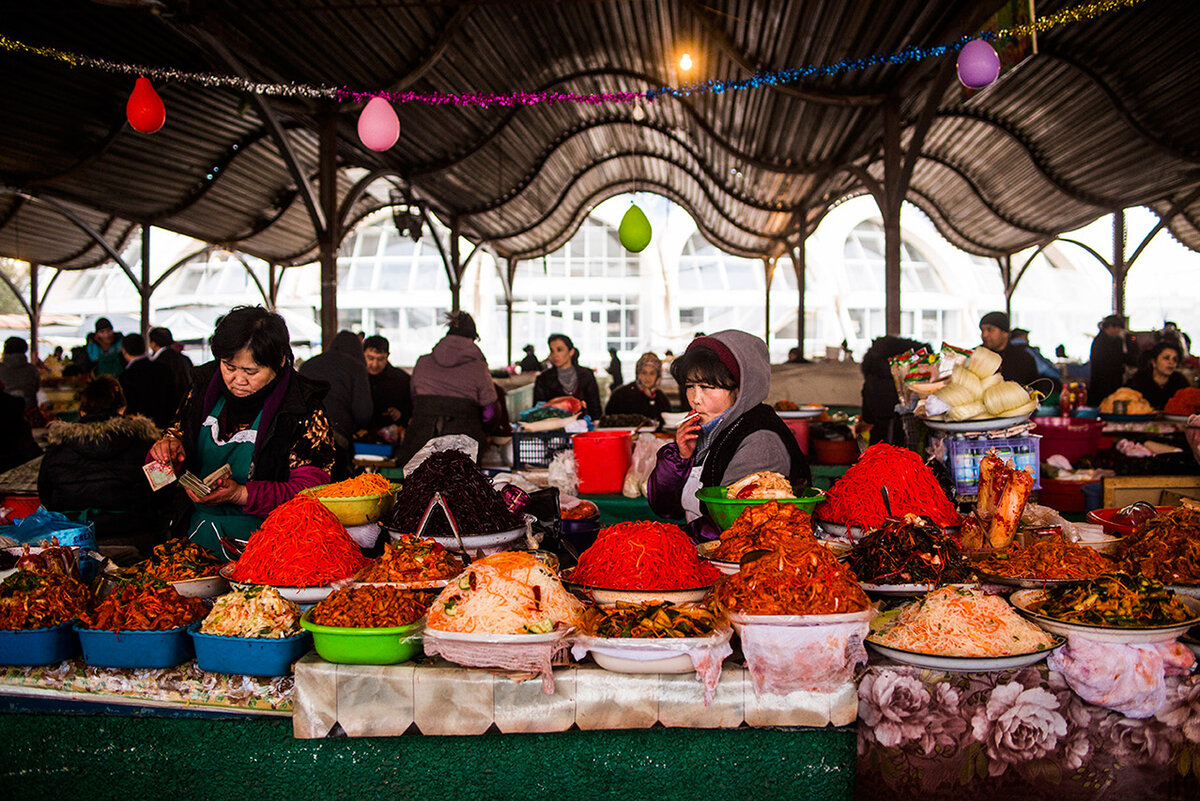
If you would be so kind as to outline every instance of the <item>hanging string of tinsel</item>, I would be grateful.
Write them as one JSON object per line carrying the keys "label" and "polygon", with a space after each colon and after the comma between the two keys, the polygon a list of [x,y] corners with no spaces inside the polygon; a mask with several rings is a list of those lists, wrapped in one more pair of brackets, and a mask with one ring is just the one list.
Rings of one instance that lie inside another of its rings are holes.
{"label": "hanging string of tinsel", "polygon": [[0,50],[52,59],[72,67],[96,69],[113,73],[147,76],[157,81],[190,83],[211,87],[228,88],[257,95],[331,99],[341,102],[365,102],[374,97],[383,97],[392,102],[437,105],[477,106],[481,108],[554,104],[558,103],[627,104],[642,100],[652,101],[667,95],[678,97],[752,89],[764,86],[790,84],[811,78],[827,77],[886,64],[897,65],[955,53],[974,38],[992,42],[1021,37],[1093,19],[1102,15],[1138,5],[1146,0],[1100,0],[1064,10],[1029,23],[964,37],[950,44],[930,47],[909,46],[898,51],[822,65],[813,65],[762,72],[743,80],[711,80],[678,87],[664,87],[637,92],[582,93],[549,91],[541,92],[518,91],[506,93],[441,93],[360,91],[344,86],[312,85],[294,82],[280,83],[259,82],[233,76],[130,64],[90,57],[53,48],[34,46],[0,35]]}

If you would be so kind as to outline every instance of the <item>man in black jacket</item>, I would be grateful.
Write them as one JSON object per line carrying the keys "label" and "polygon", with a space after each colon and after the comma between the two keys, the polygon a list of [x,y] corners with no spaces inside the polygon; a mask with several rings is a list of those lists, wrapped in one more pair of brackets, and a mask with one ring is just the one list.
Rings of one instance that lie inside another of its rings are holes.
{"label": "man in black jacket", "polygon": [[126,366],[119,379],[126,401],[126,413],[131,416],[140,414],[150,419],[161,429],[169,424],[178,404],[178,399],[174,397],[171,375],[167,367],[148,358],[144,338],[139,334],[129,334],[122,340],[121,348]]}
{"label": "man in black jacket", "polygon": [[411,378],[407,372],[389,363],[390,344],[384,336],[375,335],[365,339],[363,345],[373,404],[373,414],[368,428],[373,431],[392,425],[397,425],[402,430],[407,427],[412,415],[413,403],[411,392]]}
{"label": "man in black jacket", "polygon": [[1014,381],[1026,387],[1040,376],[1033,356],[1023,349],[1009,346],[1011,328],[1008,315],[997,310],[983,316],[980,321],[980,328],[982,344],[1002,357],[999,371],[1004,379]]}
{"label": "man in black jacket", "polygon": [[177,410],[180,403],[191,385],[191,371],[193,367],[193,362],[176,348],[171,330],[164,327],[156,327],[149,330],[148,341],[151,360],[166,367],[170,374],[172,382],[171,395],[171,407],[172,413]]}

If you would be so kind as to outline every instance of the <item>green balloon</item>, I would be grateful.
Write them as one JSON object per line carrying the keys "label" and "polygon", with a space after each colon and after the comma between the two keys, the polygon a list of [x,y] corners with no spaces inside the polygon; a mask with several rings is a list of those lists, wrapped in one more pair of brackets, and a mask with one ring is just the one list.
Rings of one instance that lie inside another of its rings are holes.
{"label": "green balloon", "polygon": [[642,210],[636,204],[631,206],[623,216],[618,229],[619,240],[624,247],[631,252],[637,253],[645,249],[650,243],[652,236],[652,230],[650,222]]}

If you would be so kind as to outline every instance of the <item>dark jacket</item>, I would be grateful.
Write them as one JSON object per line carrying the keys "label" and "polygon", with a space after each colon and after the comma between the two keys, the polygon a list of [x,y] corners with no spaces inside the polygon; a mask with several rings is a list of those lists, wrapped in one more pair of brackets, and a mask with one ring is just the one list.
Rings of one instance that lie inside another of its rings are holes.
{"label": "dark jacket", "polygon": [[1132,345],[1126,337],[1114,337],[1101,332],[1093,339],[1090,351],[1090,377],[1088,387],[1088,404],[1098,407],[1104,399],[1124,385],[1126,367],[1136,364],[1136,347]]}
{"label": "dark jacket", "polygon": [[559,381],[556,368],[552,366],[538,375],[535,381],[533,397],[534,404],[562,396],[572,396],[582,401],[585,405],[587,414],[597,420],[604,411],[600,401],[599,390],[594,373],[590,370],[577,365],[574,367],[577,376],[575,392],[570,393],[566,392]]}
{"label": "dark jacket", "polygon": [[170,411],[172,419],[179,406],[191,385],[191,372],[194,366],[191,360],[173,347],[168,346],[161,349],[152,357],[152,361],[163,366],[171,374],[171,396]]}
{"label": "dark jacket", "polygon": [[1191,386],[1186,376],[1177,371],[1171,374],[1165,386],[1160,386],[1154,382],[1151,369],[1144,369],[1138,371],[1129,381],[1128,386],[1142,394],[1148,403],[1156,409],[1161,411],[1173,395],[1179,390]]}
{"label": "dark jacket", "polygon": [[[368,375],[373,407],[373,415],[368,427],[373,430],[396,424],[407,428],[412,417],[413,403],[411,388],[411,379],[408,373],[388,363],[379,374]],[[393,420],[385,411],[389,408],[395,408],[402,414],[398,421]]]}
{"label": "dark jacket", "polygon": [[922,346],[928,348],[928,344],[909,339],[889,335],[875,339],[863,357],[861,368],[864,376],[864,383],[861,391],[862,411],[862,420],[873,426],[871,442],[882,441],[904,447],[906,439],[902,424],[896,413],[896,406],[899,401],[895,383],[891,373],[890,358]]}
{"label": "dark jacket", "polygon": [[[334,456],[322,403],[326,387],[306,378],[287,367],[278,385],[265,402],[253,456],[250,474],[252,480],[281,482],[288,480],[290,470],[294,467],[311,465],[328,473],[332,466]],[[195,473],[199,471],[197,444],[203,422],[221,396],[223,383],[219,373],[218,362],[212,361],[194,369],[192,387],[170,432],[182,442],[186,454],[185,467]]]}
{"label": "dark jacket", "polygon": [[25,409],[33,409],[37,404],[37,393],[40,386],[40,375],[36,367],[29,362],[24,353],[8,353],[0,357],[0,381],[3,385],[3,391],[10,395],[22,398],[25,404]]}
{"label": "dark jacket", "polygon": [[0,472],[4,472],[37,457],[42,451],[33,438],[30,422],[25,415],[25,405],[23,400],[17,396],[0,393]]}
{"label": "dark jacket", "polygon": [[179,399],[174,397],[173,380],[167,367],[147,358],[140,358],[128,364],[118,379],[126,399],[126,414],[130,416],[141,415],[153,421],[155,425],[164,428],[169,425],[177,408]]}
{"label": "dark jacket", "polygon": [[95,525],[97,539],[102,543],[118,539],[146,545],[165,539],[166,527],[162,510],[167,496],[155,497],[142,470],[147,451],[159,437],[159,431],[149,419],[141,416],[129,417],[100,415],[84,417],[80,422],[53,421],[48,429],[48,445],[38,476],[38,490],[41,502],[47,509],[63,512],[103,509],[101,514],[89,514]]}
{"label": "dark jacket", "polygon": [[305,361],[298,372],[306,378],[325,382],[329,388],[324,400],[326,414],[340,446],[347,447],[356,432],[370,422],[372,411],[372,397],[362,346],[356,335],[347,330],[337,334],[326,351]]}
{"label": "dark jacket", "polygon": [[604,411],[605,415],[638,414],[650,419],[661,421],[662,412],[671,410],[670,400],[661,389],[656,389],[653,397],[648,396],[634,383],[619,387],[613,391],[607,403]]}
{"label": "dark jacket", "polygon": [[1004,350],[999,352],[1001,359],[999,371],[1005,380],[1014,381],[1026,387],[1039,377],[1038,367],[1032,355],[1022,347],[1009,345]]}

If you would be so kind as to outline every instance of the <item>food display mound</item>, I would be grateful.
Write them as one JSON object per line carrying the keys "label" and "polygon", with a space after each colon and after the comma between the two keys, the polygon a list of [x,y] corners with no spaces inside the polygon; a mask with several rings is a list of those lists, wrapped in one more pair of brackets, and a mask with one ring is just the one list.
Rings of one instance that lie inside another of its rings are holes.
{"label": "food display mound", "polygon": [[337,590],[313,608],[309,617],[312,623],[323,626],[346,628],[384,628],[406,626],[418,620],[425,615],[429,605],[429,594],[386,586],[355,586]]}
{"label": "food display mound", "polygon": [[544,564],[525,552],[500,552],[471,563],[461,575],[442,590],[431,606],[428,617],[428,627],[439,631],[501,635],[546,634],[560,627],[575,627],[580,621],[584,607],[562,585],[558,577]]}
{"label": "food display mound", "polygon": [[765,504],[748,507],[741,512],[731,527],[722,533],[717,547],[706,554],[708,558],[729,562],[738,562],[749,551],[763,549],[770,550],[797,539],[814,539],[812,519],[809,513],[794,505],[769,501]]}
{"label": "food display mound", "polygon": [[850,567],[863,584],[873,586],[902,585],[926,585],[930,587],[969,580],[974,570],[954,540],[923,518],[908,513],[903,521],[892,520],[866,535],[853,546],[847,560]]}
{"label": "food display mound", "polygon": [[393,487],[389,480],[377,474],[364,473],[351,479],[307,489],[302,492],[316,498],[338,518],[344,526],[359,526],[377,522],[390,509]]}
{"label": "food display mound", "polygon": [[1130,573],[1139,573],[1167,584],[1176,585],[1200,585],[1200,509],[1179,507],[1164,511],[1160,508],[1158,514],[1136,527],[1118,546],[1117,557],[1123,568]]}
{"label": "food display mound", "polygon": [[1100,404],[1099,409],[1100,414],[1104,416],[1112,416],[1115,412],[1115,404],[1122,401],[1125,405],[1125,410],[1119,416],[1130,416],[1139,417],[1154,414],[1156,410],[1145,398],[1141,393],[1128,387],[1122,387],[1103,399]]}
{"label": "food display mound", "polygon": [[1076,634],[1098,642],[1121,643],[1148,643],[1172,641],[1200,622],[1200,599],[1178,596],[1169,588],[1149,578],[1117,573],[1073,585],[1048,589],[1028,589],[1015,591],[1009,600],[1019,612],[1046,630],[1066,636]]}
{"label": "food display mound", "polygon": [[218,574],[224,562],[196,544],[184,539],[172,539],[155,547],[147,559],[128,568],[114,571],[114,576],[135,579],[146,577],[170,583],[182,596],[202,598],[218,596],[228,588],[228,582]]}
{"label": "food display mound", "polygon": [[837,524],[867,528],[879,528],[890,515],[883,502],[881,489],[887,487],[892,512],[897,516],[912,514],[919,515],[942,527],[958,525],[961,517],[942,489],[933,473],[913,451],[883,443],[876,443],[865,450],[856,462],[832,485],[825,503],[818,514],[820,518]]}
{"label": "food display mound", "polygon": [[463,570],[463,562],[440,544],[431,539],[407,535],[383,545],[383,552],[355,575],[356,583],[393,583],[417,587],[441,587]]}
{"label": "food display mound", "polygon": [[825,499],[825,493],[821,490],[809,487],[803,490],[799,497],[775,498],[736,498],[728,496],[726,487],[702,487],[695,495],[704,505],[708,513],[722,530],[728,529],[745,509],[773,502],[796,506],[809,513]]}
{"label": "food display mound", "polygon": [[276,508],[251,537],[244,551],[226,577],[239,583],[301,588],[326,586],[335,581],[349,578],[366,565],[366,560],[337,517],[315,498],[301,494]]}
{"label": "food display mound", "polygon": [[720,676],[722,660],[733,652],[728,643],[733,632],[725,618],[707,605],[688,604],[674,605],[664,604],[620,604],[615,607],[593,607],[587,611],[578,632],[573,638],[572,650],[577,659],[590,652],[594,661],[603,669],[624,673],[685,673],[695,671],[706,688],[706,703],[711,700]]}
{"label": "food display mound", "polygon": [[838,561],[832,553],[815,540],[795,540],[746,565],[736,574],[724,577],[714,590],[720,607],[729,612],[758,616],[801,615],[832,615],[869,610],[870,602],[850,569]]}
{"label": "food display mound", "polygon": [[1163,410],[1166,415],[1184,417],[1200,413],[1200,388],[1190,387],[1185,387],[1178,390],[1167,402]]}
{"label": "food display mound", "polygon": [[1043,657],[1063,642],[1023,619],[1001,596],[987,595],[971,588],[943,587],[880,616],[873,624],[868,643],[900,652],[902,661],[907,653],[941,657],[990,658],[1029,655]]}
{"label": "food display mound", "polygon": [[664,600],[669,601],[695,600],[702,596],[721,574],[709,563],[699,559],[694,544],[682,529],[675,525],[651,521],[636,521],[609,526],[600,531],[595,543],[580,555],[577,565],[564,578],[573,585],[577,585],[599,602]]}
{"label": "food display mound", "polygon": [[511,511],[500,494],[469,457],[457,451],[443,451],[431,455],[407,477],[390,514],[383,521],[390,530],[409,533],[418,532],[424,536],[441,538],[454,537],[449,522],[441,509],[434,509],[423,532],[418,531],[421,520],[435,492],[440,492],[455,518],[459,531],[463,536],[507,532],[524,527],[524,517]]}
{"label": "food display mound", "polygon": [[19,569],[0,584],[0,630],[13,631],[40,629],[57,626],[74,620],[84,613],[92,601],[92,595],[87,586],[71,575],[43,570]]}
{"label": "food display mound", "polygon": [[153,583],[124,583],[113,590],[90,611],[80,615],[80,622],[84,628],[117,632],[130,631],[159,631],[179,629],[202,619],[208,613],[208,608],[200,599],[181,596],[172,586]]}
{"label": "food display mound", "polygon": [[976,565],[982,578],[1016,586],[1041,586],[1047,582],[1077,581],[1094,578],[1117,569],[1115,563],[1101,555],[1094,549],[1077,544],[1058,540],[1043,540],[1026,547],[1014,547],[1011,551],[994,553]]}
{"label": "food display mound", "polygon": [[300,611],[296,604],[283,598],[275,588],[257,586],[241,590],[234,590],[218,598],[201,623],[199,630],[202,634],[224,637],[279,639],[290,637],[302,631],[299,625]]}

